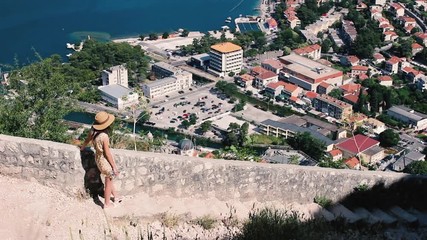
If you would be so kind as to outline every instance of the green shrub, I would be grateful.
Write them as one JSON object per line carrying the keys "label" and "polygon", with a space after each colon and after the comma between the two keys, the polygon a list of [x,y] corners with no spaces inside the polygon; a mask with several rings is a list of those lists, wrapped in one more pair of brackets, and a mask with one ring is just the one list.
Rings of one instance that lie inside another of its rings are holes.
{"label": "green shrub", "polygon": [[330,207],[332,203],[332,200],[324,196],[317,196],[314,198],[314,202],[321,206],[321,207],[326,208]]}
{"label": "green shrub", "polygon": [[212,217],[213,216],[207,215],[205,215],[201,217],[194,220],[194,223],[201,226],[203,229],[208,230],[214,228],[216,224],[217,220]]}

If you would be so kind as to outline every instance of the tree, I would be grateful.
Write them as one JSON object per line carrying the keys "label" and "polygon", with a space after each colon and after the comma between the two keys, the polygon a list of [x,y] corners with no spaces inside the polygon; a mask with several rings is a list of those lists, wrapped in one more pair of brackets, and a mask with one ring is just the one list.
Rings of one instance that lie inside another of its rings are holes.
{"label": "tree", "polygon": [[415,161],[409,164],[409,165],[405,167],[404,171],[405,173],[416,174],[427,175],[427,162],[425,161]]}
{"label": "tree", "polygon": [[139,40],[143,41],[145,39],[145,35],[141,34],[139,36]]}
{"label": "tree", "polygon": [[229,78],[230,77],[232,77],[236,74],[232,71],[228,73]]}
{"label": "tree", "polygon": [[188,129],[191,125],[191,123],[187,120],[183,120],[181,123],[180,127],[185,128],[183,129]]}
{"label": "tree", "polygon": [[187,37],[189,35],[189,31],[186,29],[184,29],[181,34],[182,37]]}
{"label": "tree", "polygon": [[342,97],[342,91],[339,89],[333,89],[328,95],[337,99],[341,99]]}
{"label": "tree", "polygon": [[149,36],[149,40],[157,40],[158,39],[158,35],[155,33],[150,33]]}
{"label": "tree", "polygon": [[196,124],[198,118],[196,114],[192,113],[191,115],[190,113],[189,119],[189,123],[192,125]]}
{"label": "tree", "polygon": [[327,53],[332,46],[333,45],[331,41],[332,40],[329,40],[328,38],[326,39],[322,42],[321,49],[322,52]]}
{"label": "tree", "polygon": [[397,145],[400,140],[400,138],[399,134],[395,132],[391,129],[387,129],[379,134],[379,138],[380,144],[382,147],[391,147]]}
{"label": "tree", "polygon": [[210,130],[212,125],[212,121],[207,121],[203,122],[200,126],[198,130],[199,130],[201,134],[203,134]]}
{"label": "tree", "polygon": [[14,89],[14,97],[6,99],[0,96],[0,133],[9,135],[48,140],[60,142],[65,142],[68,138],[66,125],[62,122],[64,116],[74,109],[74,102],[72,98],[71,84],[67,81],[62,71],[63,68],[61,58],[57,55],[44,59],[37,55],[40,60],[20,69],[13,70],[10,74],[10,87]]}
{"label": "tree", "polygon": [[316,160],[321,160],[324,155],[324,151],[326,148],[324,143],[317,139],[313,138],[309,132],[302,132],[304,133],[299,132],[292,137],[287,140],[289,144],[290,145],[295,149],[301,150],[302,151],[308,155]]}
{"label": "tree", "polygon": [[130,118],[133,124],[133,131],[132,133],[134,141],[134,150],[137,151],[136,132],[136,125],[138,121],[145,122],[149,120],[150,118],[150,114],[148,102],[146,98],[141,95],[143,94],[141,94],[137,102],[126,108],[127,113],[124,114],[130,114]]}
{"label": "tree", "polygon": [[164,32],[162,35],[162,39],[167,39],[169,37],[169,33],[168,32]]}

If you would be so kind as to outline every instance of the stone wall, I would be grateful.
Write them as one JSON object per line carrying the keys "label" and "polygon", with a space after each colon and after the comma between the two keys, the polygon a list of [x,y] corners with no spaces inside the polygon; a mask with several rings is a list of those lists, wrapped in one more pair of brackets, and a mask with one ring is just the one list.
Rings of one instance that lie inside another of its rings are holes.
{"label": "stone wall", "polygon": [[[379,182],[384,182],[387,186],[408,175],[396,173],[329,169],[325,168],[290,165],[270,164],[212,159],[195,158],[152,153],[112,149],[113,154],[121,172],[115,183],[116,187],[124,194],[129,194],[140,191],[144,191],[151,195],[168,195],[176,197],[215,198],[225,201],[234,199],[241,201],[272,201],[276,200],[284,202],[312,202],[315,196],[326,196],[333,200],[337,200],[349,193],[356,187],[364,184],[371,186]],[[36,181],[49,186],[63,190],[69,194],[73,194],[80,189],[84,189],[85,168],[88,171],[88,164],[82,161],[80,151],[76,146],[46,141],[0,135],[0,174]]]}

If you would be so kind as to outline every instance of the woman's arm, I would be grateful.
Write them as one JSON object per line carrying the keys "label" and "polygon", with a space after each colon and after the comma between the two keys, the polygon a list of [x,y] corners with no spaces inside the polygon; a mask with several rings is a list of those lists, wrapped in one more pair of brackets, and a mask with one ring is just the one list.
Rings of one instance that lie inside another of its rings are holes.
{"label": "woman's arm", "polygon": [[88,134],[84,142],[80,148],[81,151],[85,150],[86,147],[92,139],[93,133],[92,129],[91,129]]}
{"label": "woman's arm", "polygon": [[110,164],[112,168],[115,175],[118,175],[119,173],[116,165],[111,153],[109,145],[109,137],[107,137],[103,139],[103,148],[104,156]]}

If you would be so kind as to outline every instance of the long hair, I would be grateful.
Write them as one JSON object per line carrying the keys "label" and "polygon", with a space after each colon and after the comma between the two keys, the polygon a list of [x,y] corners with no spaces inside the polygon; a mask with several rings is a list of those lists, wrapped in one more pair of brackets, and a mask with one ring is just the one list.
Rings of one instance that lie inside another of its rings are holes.
{"label": "long hair", "polygon": [[110,126],[111,126],[111,125],[106,128],[102,130],[97,130],[92,127],[91,129],[92,133],[92,140],[96,140],[95,139],[98,135],[102,133],[107,133],[105,134],[109,135],[111,131],[111,127]]}

